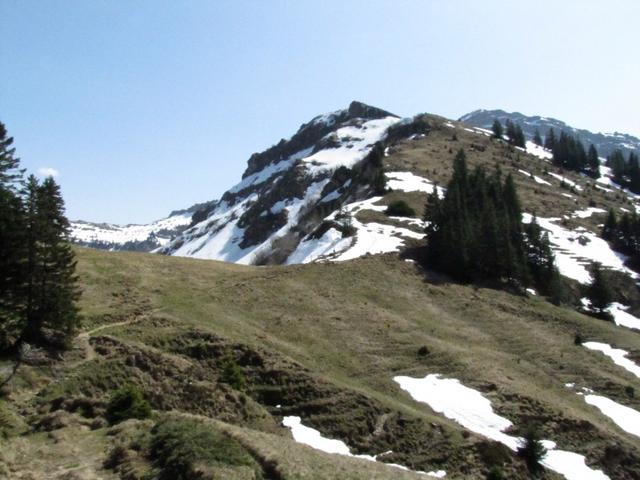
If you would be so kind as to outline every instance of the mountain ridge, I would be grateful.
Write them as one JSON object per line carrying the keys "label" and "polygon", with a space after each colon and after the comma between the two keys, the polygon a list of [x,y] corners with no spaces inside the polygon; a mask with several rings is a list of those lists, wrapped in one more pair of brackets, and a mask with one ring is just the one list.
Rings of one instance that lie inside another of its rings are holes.
{"label": "mountain ridge", "polygon": [[640,139],[632,135],[618,132],[611,133],[593,132],[587,129],[574,127],[558,119],[537,115],[530,116],[517,112],[509,112],[499,109],[490,110],[486,109],[478,109],[460,117],[459,121],[478,127],[490,129],[495,119],[499,120],[504,124],[508,120],[521,125],[527,139],[533,140],[536,128],[543,137],[551,127],[558,133],[564,131],[578,137],[584,142],[595,145],[601,157],[606,157],[616,149],[622,150],[626,155],[630,152],[640,153]]}

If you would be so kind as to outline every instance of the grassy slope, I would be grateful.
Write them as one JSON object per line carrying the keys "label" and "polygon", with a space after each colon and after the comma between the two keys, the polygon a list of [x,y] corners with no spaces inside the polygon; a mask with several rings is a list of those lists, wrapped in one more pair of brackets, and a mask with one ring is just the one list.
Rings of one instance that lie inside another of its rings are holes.
{"label": "grassy slope", "polygon": [[[409,398],[392,381],[393,375],[441,373],[484,391],[500,412],[522,427],[531,417],[540,420],[548,436],[557,440],[561,447],[589,454],[589,460],[598,462],[605,444],[613,440],[631,451],[640,448],[638,439],[625,433],[563,385],[568,382],[592,388],[634,408],[640,408],[640,402],[624,395],[623,387],[638,384],[638,380],[603,356],[572,344],[575,333],[633,351],[640,352],[640,335],[607,323],[553,306],[538,298],[525,298],[498,291],[439,282],[392,255],[370,257],[345,263],[279,267],[247,267],[222,263],[130,253],[108,253],[79,248],[79,270],[85,286],[82,309],[96,322],[99,314],[110,313],[107,305],[135,310],[141,305],[176,321],[175,334],[192,327],[259,348],[284,354],[337,386],[356,390],[388,406],[442,427],[453,445],[463,445],[462,429]],[[106,330],[112,335],[154,343],[155,331],[140,325],[137,330],[127,326]],[[431,353],[422,359],[415,354],[420,346],[427,345]]]}

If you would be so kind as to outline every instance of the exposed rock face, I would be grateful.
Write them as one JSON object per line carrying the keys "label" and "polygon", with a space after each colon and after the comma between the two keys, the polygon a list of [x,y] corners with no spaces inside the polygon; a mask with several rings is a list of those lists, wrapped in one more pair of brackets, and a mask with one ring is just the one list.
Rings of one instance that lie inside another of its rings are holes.
{"label": "exposed rock face", "polygon": [[503,110],[477,110],[461,117],[459,120],[474,126],[489,129],[496,118],[504,124],[508,120],[521,125],[527,139],[531,140],[537,128],[543,137],[551,127],[558,133],[562,131],[579,136],[585,144],[594,144],[598,150],[600,156],[605,157],[615,150],[620,148],[627,155],[632,151],[640,154],[640,139],[630,135],[616,132],[612,134],[606,133],[596,133],[583,129],[576,128],[556,119],[538,116],[527,116],[517,112],[510,113]]}
{"label": "exposed rock face", "polygon": [[389,112],[354,101],[346,109],[319,116],[302,125],[292,137],[250,157],[241,181],[222,195],[221,200],[198,210],[194,218],[194,224],[162,249],[162,253],[243,263],[284,263],[303,237],[317,228],[326,216],[346,202],[366,198],[372,194],[375,177],[381,173],[382,166],[379,158],[374,162],[371,153],[375,144],[384,141],[390,128],[401,120]]}

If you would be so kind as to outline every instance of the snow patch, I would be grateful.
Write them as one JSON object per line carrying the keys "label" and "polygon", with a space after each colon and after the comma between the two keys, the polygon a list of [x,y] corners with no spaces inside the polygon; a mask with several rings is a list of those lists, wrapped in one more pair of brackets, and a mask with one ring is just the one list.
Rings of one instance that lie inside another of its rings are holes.
{"label": "snow patch", "polygon": [[636,377],[640,378],[640,365],[627,358],[629,352],[611,347],[609,344],[597,342],[586,342],[581,345],[591,350],[599,351],[613,360],[614,363],[624,368],[635,375]]}
{"label": "snow patch", "polygon": [[[427,193],[432,193],[435,186],[435,184],[429,180],[409,172],[389,172],[384,175],[387,177],[387,186],[393,190],[398,190],[406,192],[412,192],[417,191]],[[444,196],[445,189],[439,186],[437,187],[438,196],[443,198]]]}
{"label": "snow patch", "polygon": [[[606,267],[626,273],[635,279],[638,275],[624,265],[626,256],[612,250],[607,242],[595,234],[581,227],[574,230],[570,230],[553,223],[561,220],[557,218],[544,218],[538,217],[537,221],[541,227],[549,232],[549,237],[555,256],[557,266],[561,274],[584,284],[591,282],[591,276],[586,267],[593,262],[597,262]],[[524,213],[523,222],[530,223],[532,215]]]}
{"label": "snow patch", "polygon": [[626,312],[629,307],[628,307],[614,301],[607,309],[610,314],[614,317],[614,321],[616,325],[622,326],[633,329],[640,330],[640,319]]}
{"label": "snow patch", "polygon": [[351,245],[353,238],[349,237],[343,238],[342,233],[334,228],[330,228],[322,237],[316,239],[308,238],[301,241],[295,251],[291,254],[287,260],[286,264],[292,264],[309,263],[325,257],[330,256],[343,251]]}
{"label": "snow patch", "polygon": [[[513,451],[517,451],[522,442],[521,438],[512,436],[502,432],[513,425],[509,420],[494,413],[490,401],[479,392],[463,385],[456,379],[441,378],[440,374],[431,374],[421,378],[414,378],[402,376],[393,377],[395,381],[417,401],[428,404],[433,410],[453,420],[469,430],[485,437],[502,443]],[[542,441],[547,449],[547,453],[542,462],[544,466],[562,475],[569,480],[602,480],[610,478],[600,470],[594,470],[587,466],[584,456],[569,451],[557,450],[554,441]]]}
{"label": "snow patch", "polygon": [[584,395],[585,402],[598,408],[602,414],[608,417],[623,430],[629,433],[640,437],[640,412],[620,404],[604,396],[591,394]]}
{"label": "snow patch", "polygon": [[332,171],[342,166],[351,168],[368,154],[374,144],[384,138],[389,127],[400,121],[397,117],[390,116],[383,118],[364,122],[360,125],[353,125],[340,128],[330,134],[338,139],[340,146],[321,150],[302,159],[309,173],[313,176],[326,171]]}
{"label": "snow patch", "polygon": [[296,442],[304,444],[321,451],[332,454],[336,454],[363,459],[369,461],[382,463],[385,465],[411,472],[431,476],[437,478],[442,478],[446,476],[446,472],[441,470],[434,472],[413,471],[402,465],[387,463],[378,461],[376,458],[392,452],[386,452],[376,456],[352,454],[349,447],[343,441],[325,438],[318,430],[303,425],[299,416],[287,416],[283,418],[282,424],[291,430],[293,437]]}
{"label": "snow patch", "polygon": [[552,160],[553,156],[552,152],[530,141],[526,141],[526,152],[544,160]]}
{"label": "snow patch", "polygon": [[551,183],[548,182],[532,174],[531,173],[521,169],[518,169],[519,172],[528,177],[533,179],[536,183],[551,186]]}
{"label": "snow patch", "polygon": [[576,211],[570,214],[571,217],[584,219],[589,217],[597,213],[606,213],[606,210],[599,208],[591,207],[584,210],[578,211]]}
{"label": "snow patch", "polygon": [[569,186],[574,188],[579,191],[583,191],[583,188],[575,182],[562,175],[557,174],[552,172],[548,172],[548,174],[559,180]]}

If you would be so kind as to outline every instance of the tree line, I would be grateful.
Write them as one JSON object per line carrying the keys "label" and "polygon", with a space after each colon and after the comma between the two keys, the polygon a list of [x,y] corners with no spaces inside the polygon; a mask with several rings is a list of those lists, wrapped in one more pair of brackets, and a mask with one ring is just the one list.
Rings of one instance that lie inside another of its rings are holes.
{"label": "tree line", "polygon": [[69,222],[64,213],[64,203],[59,186],[51,176],[41,182],[33,175],[24,178],[25,170],[20,168],[20,160],[16,157],[12,138],[8,136],[5,126],[0,121],[0,351],[7,350],[25,343],[51,347],[63,347],[79,326],[79,317],[76,303],[80,295],[75,272],[76,262],[69,241]]}
{"label": "tree line", "polygon": [[514,146],[524,148],[526,147],[526,139],[523,131],[520,125],[515,123],[510,120],[506,120],[506,128],[504,128],[501,122],[495,118],[492,128],[494,138],[503,139],[505,135],[508,143]]}
{"label": "tree line", "polygon": [[601,237],[611,243],[614,249],[630,257],[630,262],[636,269],[640,264],[640,219],[636,213],[625,212],[619,219],[614,210],[610,209],[602,229]]}
{"label": "tree line", "polygon": [[640,163],[638,155],[633,152],[629,152],[627,161],[625,160],[623,152],[617,149],[607,157],[606,165],[610,167],[612,171],[614,181],[621,186],[627,188],[636,194],[640,193]]}
{"label": "tree line", "polygon": [[560,301],[563,289],[547,234],[539,226],[534,216],[529,224],[523,227],[521,206],[511,174],[504,178],[499,168],[489,175],[481,165],[470,172],[467,167],[465,153],[462,149],[456,154],[453,164],[453,174],[443,198],[439,197],[436,190],[428,195],[424,218],[427,223],[424,262],[430,267],[446,273],[463,282],[486,281],[506,281],[535,286],[541,293],[552,296],[554,301]]}
{"label": "tree line", "polygon": [[[587,150],[577,135],[573,136],[562,130],[558,136],[552,127],[550,128],[544,140],[537,128],[533,137],[533,143],[552,152],[553,158],[553,164],[562,168],[583,173],[593,178],[599,178],[599,156],[596,148],[592,143]],[[521,126],[507,119],[506,130],[499,120],[495,118],[492,129],[494,138],[503,139],[505,135],[508,142],[512,145],[525,148],[526,144],[526,139]],[[638,169],[638,188],[640,188],[640,169]],[[637,156],[635,159],[637,164]]]}
{"label": "tree line", "polygon": [[558,137],[552,127],[545,136],[544,147],[552,152],[553,156],[552,162],[556,165],[562,168],[583,173],[593,178],[597,178],[600,176],[599,169],[600,164],[599,159],[599,155],[596,148],[592,143],[587,150],[579,137],[571,135],[563,131],[561,131]]}

